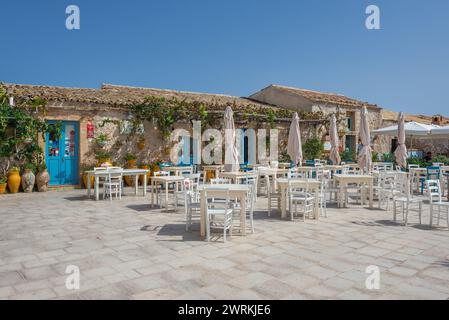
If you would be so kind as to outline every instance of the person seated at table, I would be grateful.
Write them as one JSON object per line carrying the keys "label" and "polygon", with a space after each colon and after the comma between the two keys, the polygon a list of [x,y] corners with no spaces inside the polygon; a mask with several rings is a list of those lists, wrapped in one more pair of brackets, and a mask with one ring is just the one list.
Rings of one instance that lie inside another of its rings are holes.
{"label": "person seated at table", "polygon": [[432,156],[432,151],[431,153],[430,151],[426,153],[426,156],[422,159],[425,160],[427,162],[431,162],[433,157]]}

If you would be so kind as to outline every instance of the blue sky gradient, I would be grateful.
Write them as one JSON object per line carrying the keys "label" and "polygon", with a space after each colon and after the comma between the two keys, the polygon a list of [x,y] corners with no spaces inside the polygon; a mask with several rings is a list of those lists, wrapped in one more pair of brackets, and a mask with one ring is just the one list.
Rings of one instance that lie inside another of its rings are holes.
{"label": "blue sky gradient", "polygon": [[[98,88],[101,83],[107,83],[246,96],[272,83],[343,94],[379,105],[392,110],[423,114],[449,113],[446,95],[449,90],[449,0],[371,0],[310,0],[306,1],[292,0],[195,0],[125,1],[83,0],[63,1],[59,0],[29,1],[16,0],[2,3],[0,23],[2,38],[0,42],[0,81],[4,82]],[[65,7],[70,4],[77,4],[81,11],[81,30],[70,31],[65,28]],[[379,5],[381,12],[381,30],[366,30],[365,25],[365,8],[370,4]]]}

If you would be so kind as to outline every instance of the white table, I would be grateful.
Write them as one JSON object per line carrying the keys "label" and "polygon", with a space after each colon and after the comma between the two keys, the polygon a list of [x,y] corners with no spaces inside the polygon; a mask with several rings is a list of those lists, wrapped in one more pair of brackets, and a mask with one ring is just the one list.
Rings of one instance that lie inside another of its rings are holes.
{"label": "white table", "polygon": [[165,188],[165,208],[167,212],[168,210],[168,197],[169,191],[168,187],[170,183],[175,185],[173,189],[175,201],[175,207],[177,207],[177,201],[178,183],[184,181],[185,178],[182,176],[175,175],[177,176],[152,176],[151,179],[151,207],[155,206],[154,205],[154,195],[158,183],[162,184]]}
{"label": "white table", "polygon": [[169,166],[165,167],[162,167],[162,171],[172,172],[177,176],[182,175],[180,174],[184,171],[189,171],[193,172],[193,167],[191,166]]}
{"label": "white table", "polygon": [[[88,174],[87,185],[87,191],[89,199],[91,195],[91,177],[94,177],[94,190],[95,200],[98,201],[99,199],[99,181],[100,177],[106,178],[109,174],[107,170],[100,170],[96,171],[90,170],[85,172]],[[134,176],[134,180],[135,194],[136,196],[138,193],[138,177],[141,175],[145,175],[145,178],[143,182],[143,196],[146,196],[147,182],[147,175],[149,172],[149,170],[143,169],[122,169],[121,171],[123,176]]]}
{"label": "white table", "polygon": [[200,235],[205,238],[206,232],[206,207],[205,190],[205,186],[213,187],[215,189],[221,189],[224,191],[218,190],[208,191],[208,196],[221,197],[225,197],[227,188],[229,191],[230,198],[234,199],[235,198],[239,200],[240,204],[240,218],[241,234],[244,235],[246,234],[246,198],[249,191],[249,186],[242,184],[219,184],[215,185],[200,185],[198,189],[200,193]]}
{"label": "white table", "polygon": [[319,219],[320,214],[319,210],[319,206],[321,182],[317,180],[296,179],[278,178],[276,181],[279,187],[281,195],[281,217],[286,219],[287,215],[287,197],[289,181],[290,181],[291,185],[297,187],[305,187],[308,183],[308,187],[314,192],[315,203],[314,204],[314,218]]}
{"label": "white table", "polygon": [[[369,207],[373,209],[373,189],[374,177],[370,175],[345,174],[334,174],[334,178],[337,184],[341,186],[341,190],[347,193],[347,186],[350,184],[367,184],[369,188]],[[341,199],[345,198],[346,194],[340,197],[339,206],[340,208],[343,201]]]}
{"label": "white table", "polygon": [[242,172],[238,171],[240,172],[220,172],[219,174],[220,178],[231,179],[233,183],[237,184],[238,183],[242,183],[240,182],[248,177],[257,177],[257,175],[256,173],[248,172]]}

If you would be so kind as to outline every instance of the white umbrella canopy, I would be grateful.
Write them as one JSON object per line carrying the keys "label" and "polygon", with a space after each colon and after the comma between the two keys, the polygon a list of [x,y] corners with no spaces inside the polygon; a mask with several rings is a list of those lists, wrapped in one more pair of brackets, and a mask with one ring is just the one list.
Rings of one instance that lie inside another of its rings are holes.
{"label": "white umbrella canopy", "polygon": [[437,138],[449,138],[449,126],[444,126],[446,127],[433,128],[430,133],[431,136]]}
{"label": "white umbrella canopy", "polygon": [[[417,122],[408,122],[404,124],[404,131],[406,136],[427,137],[431,134],[432,130],[439,128],[441,126],[424,124]],[[398,132],[398,125],[396,125],[372,131],[373,134],[378,135],[382,135],[397,136]]]}
{"label": "white umbrella canopy", "polygon": [[295,112],[292,119],[289,132],[287,150],[292,162],[296,165],[302,163],[303,157],[302,150],[301,135],[299,123],[299,115]]}
{"label": "white umbrella canopy", "polygon": [[335,114],[332,114],[330,124],[330,138],[331,146],[330,155],[330,159],[334,165],[339,165],[341,161],[341,158],[338,151],[339,147],[339,140],[337,128],[336,118]]}
{"label": "white umbrella canopy", "polygon": [[234,172],[239,171],[239,154],[236,145],[236,134],[234,122],[232,109],[228,106],[226,109],[224,117],[225,139],[225,161],[224,170],[227,172]]}
{"label": "white umbrella canopy", "polygon": [[365,171],[365,172],[369,172],[371,167],[372,159],[372,151],[370,145],[370,132],[369,125],[367,117],[367,110],[364,106],[360,115],[360,126],[359,137],[361,141],[362,147],[358,156],[358,161],[361,169]]}
{"label": "white umbrella canopy", "polygon": [[401,112],[398,117],[398,130],[397,134],[398,140],[398,146],[394,153],[396,161],[397,164],[403,168],[407,168],[407,149],[405,143],[406,138],[405,129],[405,117],[403,113]]}

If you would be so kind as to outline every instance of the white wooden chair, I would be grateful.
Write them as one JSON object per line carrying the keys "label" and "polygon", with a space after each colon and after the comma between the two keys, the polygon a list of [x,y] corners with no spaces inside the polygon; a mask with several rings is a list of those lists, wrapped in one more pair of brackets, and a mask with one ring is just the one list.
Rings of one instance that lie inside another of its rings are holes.
{"label": "white wooden chair", "polygon": [[[436,212],[437,216],[437,226],[439,226],[441,215],[442,207],[446,212],[446,221],[449,229],[449,202],[442,202],[442,196],[441,189],[439,180],[426,180],[427,191],[429,196],[430,212],[430,222],[429,222],[431,229],[433,226],[433,219]],[[437,210],[434,210],[436,206]]]}
{"label": "white wooden chair", "polygon": [[[409,178],[407,173],[402,172],[397,174],[398,186],[400,186],[400,193],[393,196],[393,219],[395,223],[397,219],[397,209],[402,207],[402,212],[403,220],[406,227],[408,223],[408,218],[409,212],[413,210],[418,212],[419,216],[419,222],[421,225],[422,217],[422,209],[423,201],[420,199],[414,198],[411,193],[411,187]],[[417,206],[417,208],[413,209],[413,206]]]}
{"label": "white wooden chair", "polygon": [[199,221],[200,215],[200,203],[198,193],[194,191],[193,182],[189,179],[183,180],[184,201],[186,221],[186,231],[191,230],[192,222],[194,218]]}
{"label": "white wooden chair", "polygon": [[225,189],[224,202],[214,202],[212,194],[215,190],[223,192],[223,188],[215,189],[214,190],[214,186],[207,186],[204,191],[205,200],[206,206],[206,218],[206,241],[210,241],[211,227],[223,229],[223,239],[226,243],[226,236],[228,230],[231,237],[232,235],[233,209],[232,210],[231,205],[229,193],[229,189]]}
{"label": "white wooden chair", "polygon": [[111,170],[107,170],[108,175],[107,173],[106,179],[103,184],[103,199],[106,199],[108,196],[111,202],[112,200],[113,194],[115,194],[116,199],[121,199],[122,191],[122,182],[123,174],[121,169],[113,169]]}
{"label": "white wooden chair", "polygon": [[[162,191],[165,187],[164,183],[157,182],[155,185],[156,197],[156,203],[158,204],[162,204],[162,200],[161,199],[162,195]],[[159,176],[168,176],[171,174],[167,171],[157,171],[152,174],[156,177]]]}
{"label": "white wooden chair", "polygon": [[[254,208],[256,202],[257,184],[256,180],[251,180],[249,181],[248,182],[249,190],[246,197],[246,218],[249,219],[250,224],[249,225],[250,228],[252,233],[254,233],[254,220],[253,216]],[[234,210],[234,214],[240,221],[240,211],[241,207],[240,203],[236,202],[233,206]]]}
{"label": "white wooden chair", "polygon": [[[292,222],[295,216],[296,215],[301,214],[304,222],[306,217],[313,213],[315,197],[309,192],[308,183],[308,179],[305,187],[299,188],[292,185],[290,180],[288,186],[289,208]],[[297,210],[299,206],[299,211]]]}
{"label": "white wooden chair", "polygon": [[394,171],[382,171],[379,175],[379,182],[380,186],[379,190],[379,198],[378,207],[381,208],[386,204],[386,209],[388,212],[390,203],[396,195],[400,195],[402,186],[400,184],[397,179],[398,173]]}

